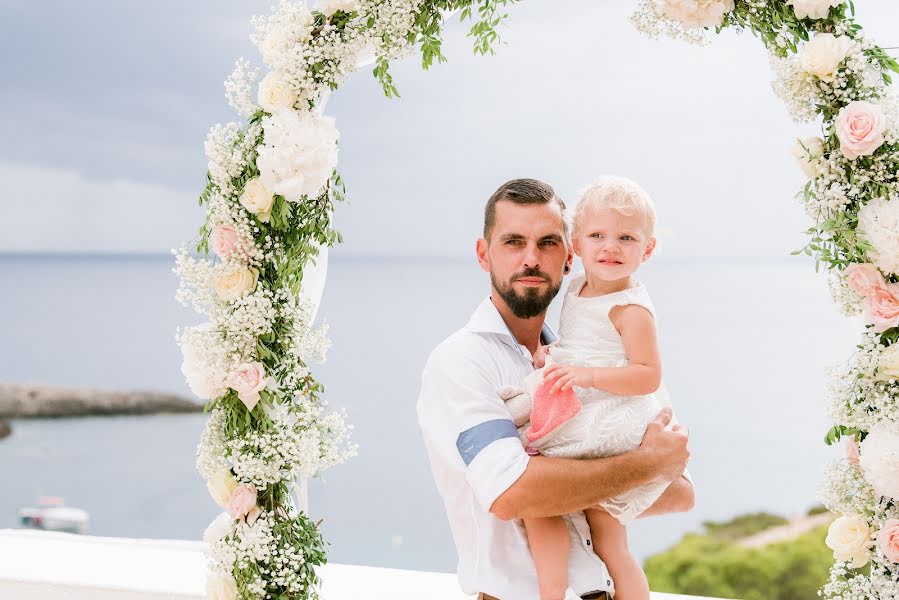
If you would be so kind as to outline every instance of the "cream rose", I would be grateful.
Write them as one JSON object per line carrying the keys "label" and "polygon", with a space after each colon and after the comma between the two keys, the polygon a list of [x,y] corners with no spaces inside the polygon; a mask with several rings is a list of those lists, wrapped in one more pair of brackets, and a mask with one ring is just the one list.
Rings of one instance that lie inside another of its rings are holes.
{"label": "cream rose", "polygon": [[899,344],[894,343],[881,353],[878,364],[877,374],[877,378],[883,380],[890,380],[899,379]]}
{"label": "cream rose", "polygon": [[843,108],[838,114],[835,121],[836,132],[841,144],[841,150],[846,158],[853,160],[861,156],[871,155],[885,142],[883,134],[886,128],[886,119],[885,115],[879,106],[865,101],[853,101]]}
{"label": "cream rose", "polygon": [[215,572],[209,572],[207,575],[207,584],[206,588],[207,594],[207,600],[235,600],[237,597],[237,588],[236,583],[231,574]]}
{"label": "cream rose", "polygon": [[812,18],[810,19],[826,19],[829,15],[830,8],[843,4],[844,0],[787,0],[787,4],[793,7],[794,11],[798,19]]}
{"label": "cream rose", "polygon": [[258,269],[251,267],[249,268],[241,268],[230,272],[215,279],[213,283],[213,287],[218,296],[222,299],[228,301],[233,301],[256,289],[259,273]]}
{"label": "cream rose", "polygon": [[818,137],[809,137],[807,138],[797,139],[792,150],[792,154],[796,160],[804,174],[809,178],[813,178],[819,175],[818,166],[825,150],[824,141]]}
{"label": "cream rose", "polygon": [[270,219],[271,212],[274,201],[274,197],[272,193],[265,185],[259,177],[247,181],[239,198],[240,204],[260,220],[267,223]]}
{"label": "cream rose", "polygon": [[319,0],[317,10],[327,17],[329,17],[339,10],[348,13],[356,12],[360,8],[358,0]]}
{"label": "cream rose", "polygon": [[870,557],[871,529],[867,521],[862,516],[841,516],[831,524],[825,541],[827,546],[833,550],[834,560],[850,562],[852,568],[859,568],[868,563]]}
{"label": "cream rose", "polygon": [[839,65],[845,60],[848,53],[850,41],[846,36],[835,36],[829,33],[818,33],[813,39],[805,44],[799,51],[800,64],[805,72],[816,76],[823,81],[829,82],[833,80]]}
{"label": "cream rose", "polygon": [[207,488],[214,501],[223,509],[227,509],[229,502],[234,491],[238,487],[238,483],[229,469],[222,469],[213,477],[207,482]]}
{"label": "cream rose", "polygon": [[273,71],[267,74],[259,84],[258,93],[258,104],[267,112],[272,113],[284,109],[291,109],[297,100],[296,96],[285,83],[278,73]]}

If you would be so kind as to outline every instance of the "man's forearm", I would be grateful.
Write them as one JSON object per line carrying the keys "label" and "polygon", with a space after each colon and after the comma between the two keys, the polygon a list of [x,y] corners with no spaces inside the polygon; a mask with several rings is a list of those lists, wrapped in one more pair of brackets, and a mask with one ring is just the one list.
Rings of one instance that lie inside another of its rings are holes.
{"label": "man's forearm", "polygon": [[587,460],[554,458],[539,456],[531,457],[525,472],[514,484],[495,500],[490,509],[492,513],[502,519],[543,517],[567,514],[583,510],[622,493],[650,482],[656,475],[651,460],[638,450],[617,456]]}

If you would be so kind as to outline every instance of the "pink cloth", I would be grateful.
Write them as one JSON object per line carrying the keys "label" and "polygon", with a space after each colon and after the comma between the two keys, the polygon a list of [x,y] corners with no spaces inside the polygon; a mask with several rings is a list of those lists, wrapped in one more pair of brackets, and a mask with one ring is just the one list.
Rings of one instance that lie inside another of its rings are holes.
{"label": "pink cloth", "polygon": [[533,445],[539,445],[541,441],[577,415],[581,409],[581,404],[572,388],[551,394],[551,386],[555,381],[549,383],[542,381],[536,388],[532,402],[530,418],[530,428],[527,434],[528,441]]}

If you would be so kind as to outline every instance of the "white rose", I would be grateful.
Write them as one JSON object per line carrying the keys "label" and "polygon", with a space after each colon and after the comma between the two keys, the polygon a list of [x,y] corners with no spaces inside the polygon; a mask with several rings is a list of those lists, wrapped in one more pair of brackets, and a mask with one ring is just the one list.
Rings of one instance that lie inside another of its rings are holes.
{"label": "white rose", "polygon": [[218,296],[222,299],[228,301],[232,301],[241,297],[245,294],[255,290],[258,282],[259,271],[255,268],[240,268],[230,272],[215,279],[213,283],[213,287]]}
{"label": "white rose", "polygon": [[873,426],[860,446],[860,463],[866,479],[874,489],[878,495],[899,500],[899,423],[891,423],[882,421]]}
{"label": "white rose", "polygon": [[265,76],[259,85],[258,92],[258,104],[267,112],[272,113],[278,110],[287,108],[288,109],[292,108],[296,101],[296,96],[288,87],[281,78],[277,72],[272,71]]}
{"label": "white rose", "polygon": [[798,19],[812,18],[810,19],[826,19],[829,15],[830,8],[841,5],[846,0],[787,0],[787,4],[792,6]]}
{"label": "white rose", "polygon": [[360,8],[358,0],[319,0],[317,10],[327,17],[329,17],[339,10],[348,13],[357,12]]}
{"label": "white rose", "polygon": [[202,538],[204,542],[210,545],[217,543],[232,532],[234,528],[235,520],[229,513],[223,512],[214,520],[210,524],[205,530]]}
{"label": "white rose", "polygon": [[887,380],[899,379],[899,343],[895,343],[884,350],[879,358],[877,373],[878,379]]}
{"label": "white rose", "polygon": [[868,563],[870,556],[871,535],[872,531],[866,519],[856,515],[840,517],[831,524],[825,541],[827,546],[833,550],[834,560],[851,562],[851,568],[859,568]]}
{"label": "white rose", "polygon": [[237,588],[236,583],[231,574],[215,572],[207,572],[207,584],[206,588],[207,596],[207,600],[235,600],[237,597]]}
{"label": "white rose", "polygon": [[250,180],[246,183],[239,199],[240,204],[250,212],[254,214],[262,222],[267,223],[270,219],[271,212],[274,201],[274,195],[264,183],[261,178],[257,177]]}
{"label": "white rose", "polygon": [[735,7],[734,0],[657,0],[664,15],[669,18],[678,21],[688,28],[715,27],[721,23],[726,13],[733,11]]}
{"label": "white rose", "polygon": [[818,33],[812,40],[808,42],[800,49],[799,54],[800,65],[804,71],[816,76],[823,81],[828,82],[832,81],[840,64],[844,61],[848,53],[850,44],[849,38],[842,36],[835,36],[829,33]]}
{"label": "white rose", "polygon": [[222,469],[215,474],[207,483],[208,490],[214,501],[223,509],[227,509],[229,501],[233,492],[237,487],[238,483],[229,469]]}
{"label": "white rose", "polygon": [[791,152],[805,175],[810,178],[816,177],[819,173],[818,167],[820,160],[824,153],[824,141],[818,137],[810,137],[806,138],[797,138]]}

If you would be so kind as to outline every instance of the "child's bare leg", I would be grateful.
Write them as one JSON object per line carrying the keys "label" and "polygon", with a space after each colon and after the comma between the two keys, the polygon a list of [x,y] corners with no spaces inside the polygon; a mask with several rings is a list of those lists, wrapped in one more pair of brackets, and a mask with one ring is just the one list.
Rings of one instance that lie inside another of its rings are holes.
{"label": "child's bare leg", "polygon": [[527,518],[523,519],[531,552],[536,568],[541,600],[563,600],[568,583],[568,558],[570,545],[569,536],[566,525],[561,517],[547,517],[545,518]]}
{"label": "child's bare leg", "polygon": [[590,527],[594,550],[605,563],[614,582],[616,600],[649,600],[650,596],[647,579],[641,567],[629,550],[626,528],[613,517],[604,511],[597,509],[588,509],[585,513]]}

